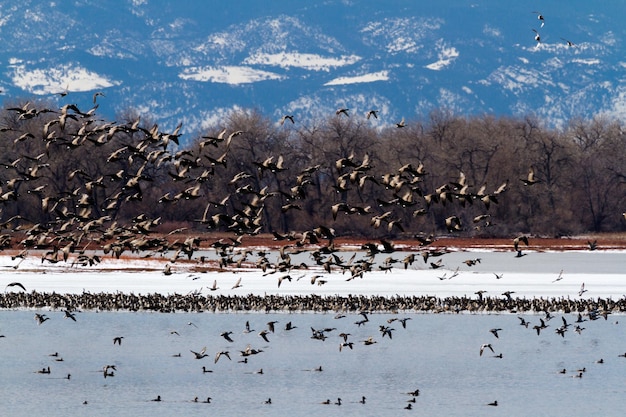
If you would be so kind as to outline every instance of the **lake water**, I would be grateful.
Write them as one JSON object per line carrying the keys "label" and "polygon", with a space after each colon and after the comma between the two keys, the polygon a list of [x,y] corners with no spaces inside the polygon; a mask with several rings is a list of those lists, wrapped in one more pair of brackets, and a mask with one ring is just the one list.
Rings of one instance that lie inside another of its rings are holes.
{"label": "lake water", "polygon": [[[520,315],[532,324],[526,329],[515,314],[369,314],[366,324],[356,325],[364,317],[354,312],[336,320],[335,314],[191,313],[75,312],[76,321],[64,318],[63,311],[43,310],[0,310],[0,368],[1,416],[114,415],[118,416],[273,415],[305,416],[320,415],[394,416],[408,414],[466,416],[504,415],[509,416],[621,416],[626,405],[626,357],[626,317],[615,313],[604,319],[574,323],[577,316],[557,314],[538,335],[534,329],[542,315]],[[222,288],[210,294],[223,295],[267,294],[370,295],[473,295],[477,289],[488,290],[487,294],[498,298],[504,290],[514,290],[517,297],[579,297],[580,283],[586,282],[585,298],[609,297],[620,300],[626,293],[626,254],[619,252],[588,252],[536,253],[517,259],[509,252],[455,252],[442,256],[445,268],[432,270],[421,259],[406,270],[401,266],[388,273],[377,270],[349,283],[340,272],[324,275],[328,282],[324,286],[310,285],[308,275],[319,274],[319,270],[298,271],[307,278],[277,285],[276,276],[253,272],[191,274],[175,266],[173,275],[165,277],[157,267],[153,272],[103,271],[55,266],[43,271],[34,268],[40,261],[28,258],[16,271],[4,257],[3,285],[19,280],[29,291],[136,293],[185,293],[208,288],[216,278]],[[324,341],[312,339],[312,329],[334,328]],[[268,343],[258,335],[270,321],[277,321],[275,333],[268,333]],[[248,347],[262,351],[243,362],[240,353]],[[482,262],[470,268],[463,264],[464,259],[480,257]],[[562,316],[570,325],[562,338],[554,331],[563,325]],[[393,338],[383,337],[378,326],[391,326]],[[339,348],[344,331],[354,348]],[[46,314],[50,319],[38,326],[34,313]],[[114,376],[104,377],[104,366],[115,365]],[[223,356],[214,364],[215,353],[228,350],[231,360]],[[207,356],[197,360],[191,351],[200,352],[205,346]],[[231,289],[233,282],[243,276],[243,288]],[[232,343],[219,335],[231,330]],[[441,280],[458,268],[461,275]],[[479,355],[481,345],[490,343],[494,352],[487,348]],[[288,321],[298,328],[288,331],[283,328]],[[122,345],[113,345],[113,338],[122,336]],[[409,318],[404,329],[401,323],[393,318]],[[253,331],[244,334],[246,320]],[[489,329],[500,328],[497,339]],[[576,323],[586,329],[574,332]],[[407,394],[419,389],[417,398]],[[363,344],[371,336],[376,343]],[[50,374],[37,373],[50,367]],[[497,400],[498,407],[486,405]],[[150,401],[160,395],[161,402]],[[584,368],[581,378],[575,377]]]}
{"label": "lake water", "polygon": [[[51,318],[39,326],[33,318],[35,311],[0,311],[1,352],[0,387],[2,394],[2,415],[21,416],[114,415],[118,416],[269,415],[309,416],[318,415],[392,416],[413,413],[420,415],[592,416],[621,416],[626,402],[626,358],[618,356],[626,352],[625,318],[619,315],[579,324],[586,329],[579,334],[574,331],[575,315],[564,316],[571,325],[563,338],[554,332],[563,322],[559,313],[538,336],[533,328],[541,316],[525,315],[529,328],[520,325],[517,315],[423,314],[370,314],[368,323],[360,326],[354,323],[364,318],[354,313],[338,319],[333,314],[185,313],[78,312],[75,323],[59,311],[37,311]],[[324,341],[312,339],[312,329],[334,328]],[[277,321],[275,333],[269,333],[267,343],[258,334],[271,321]],[[349,333],[354,348],[339,349],[341,332]],[[247,357],[248,363],[241,363],[240,352],[248,347],[264,351]],[[380,325],[394,327],[393,338],[381,337]],[[104,378],[102,370],[105,365],[115,365],[114,375]],[[227,349],[232,360],[223,356],[214,364],[215,353]],[[198,352],[206,346],[207,357],[198,360],[190,350]],[[494,350],[479,355],[480,346],[489,342]],[[399,321],[388,323],[388,319],[409,317],[404,329]],[[419,388],[415,403],[406,402],[414,397],[406,394]],[[219,335],[231,330],[232,344]],[[298,328],[286,332],[284,325],[290,321]],[[489,332],[491,328],[500,328],[499,339]],[[113,337],[123,336],[121,345],[113,345]],[[362,342],[371,336],[377,342],[368,346]],[[254,331],[244,334],[246,320]],[[51,374],[36,373],[49,365]],[[582,378],[573,377],[584,367]],[[160,395],[162,402],[150,401]],[[486,405],[497,400],[498,407]],[[202,365],[213,372],[203,373]],[[211,403],[200,402],[211,396]],[[320,404],[330,398],[331,405]],[[341,397],[342,405],[334,404]]]}

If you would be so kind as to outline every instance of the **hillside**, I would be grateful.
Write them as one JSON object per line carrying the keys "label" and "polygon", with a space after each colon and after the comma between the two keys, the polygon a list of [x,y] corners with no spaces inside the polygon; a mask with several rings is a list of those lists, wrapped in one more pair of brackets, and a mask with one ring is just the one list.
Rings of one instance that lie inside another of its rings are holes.
{"label": "hillside", "polygon": [[[533,4],[493,0],[478,2],[451,0],[440,4],[394,0],[383,6],[346,1],[317,1],[301,3],[272,2],[259,7],[258,2],[246,1],[210,6],[187,0],[165,5],[147,0],[51,2],[30,0],[0,5],[0,61],[5,69],[0,75],[0,93],[4,103],[22,98],[85,103],[99,90],[106,95],[99,100],[99,113],[110,119],[130,108],[172,130],[182,120],[184,134],[199,133],[216,124],[233,109],[254,108],[276,119],[289,112],[302,123],[332,113],[337,107],[348,107],[354,115],[374,108],[379,110],[378,126],[392,125],[404,117],[408,120],[425,119],[433,109],[445,108],[461,115],[494,114],[498,116],[535,114],[549,126],[559,127],[576,117],[590,118],[599,114],[621,119],[626,111],[624,28],[622,22],[626,13],[621,2],[594,3],[580,0],[568,2],[567,7],[557,0]],[[537,43],[534,28],[541,37]],[[545,18],[539,21],[537,11]]]}

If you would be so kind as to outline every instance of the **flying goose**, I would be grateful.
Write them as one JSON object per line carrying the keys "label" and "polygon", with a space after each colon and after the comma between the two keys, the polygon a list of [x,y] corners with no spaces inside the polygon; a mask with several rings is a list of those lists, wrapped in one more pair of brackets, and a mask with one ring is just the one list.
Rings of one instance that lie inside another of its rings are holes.
{"label": "flying goose", "polygon": [[534,39],[537,41],[537,45],[539,45],[541,42],[541,37],[538,31],[534,29],[531,30],[535,33]]}
{"label": "flying goose", "polygon": [[291,115],[285,115],[281,118],[280,123],[280,125],[283,125],[286,120],[289,120],[292,124],[296,123],[294,121],[294,117]]}
{"label": "flying goose", "polygon": [[224,356],[231,360],[231,358],[229,352],[230,351],[218,351],[216,355],[214,361],[214,363],[217,363],[220,358],[220,357]]}
{"label": "flying goose", "polygon": [[209,356],[205,353],[206,351],[206,347],[205,348],[204,346],[200,352],[196,352],[192,350],[189,351],[194,354],[196,360],[197,359],[201,359],[207,356]]}
{"label": "flying goose", "polygon": [[376,119],[378,118],[378,114],[377,116],[378,110],[369,110],[366,114],[366,119],[370,120],[370,117],[374,117]]}
{"label": "flying goose", "polygon": [[520,179],[524,184],[526,186],[531,186],[541,181],[535,178],[535,176],[534,169],[531,167],[529,170],[528,174],[526,179]]}
{"label": "flying goose", "polygon": [[480,356],[482,356],[485,349],[490,349],[493,353],[494,351],[491,344],[487,343],[488,344],[482,344],[480,348]]}
{"label": "flying goose", "polygon": [[22,289],[23,291],[27,291],[25,287],[19,282],[12,282],[8,284],[7,285],[5,288],[5,292],[8,287],[18,287]]}

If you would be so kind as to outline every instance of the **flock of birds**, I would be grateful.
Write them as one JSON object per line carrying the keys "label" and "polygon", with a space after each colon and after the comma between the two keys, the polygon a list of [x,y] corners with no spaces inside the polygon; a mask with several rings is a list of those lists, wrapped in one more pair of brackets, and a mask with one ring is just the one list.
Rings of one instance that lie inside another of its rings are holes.
{"label": "flock of birds", "polygon": [[[309,354],[300,362],[304,364],[320,359],[321,364],[308,368],[303,367],[300,371],[321,374],[328,371],[329,366],[323,362],[329,358],[331,348],[339,356],[357,353],[350,353],[359,349],[370,349],[381,344],[390,344],[396,341],[398,332],[419,332],[419,324],[410,323],[416,316],[411,315],[374,314],[368,310],[355,313],[339,313],[324,320],[333,320],[330,324],[319,327],[299,327],[293,316],[275,315],[259,328],[255,329],[263,320],[262,316],[247,318],[241,328],[221,329],[217,325],[188,321],[184,328],[172,329],[164,336],[178,341],[175,346],[188,346],[188,354],[177,352],[169,354],[171,359],[197,363],[197,374],[218,376],[222,373],[240,369],[243,374],[257,375],[261,378],[280,378],[283,371],[272,360],[266,361],[265,356],[270,354],[277,344],[294,343],[299,346],[303,343],[302,338],[307,337],[315,343],[319,343],[324,353]],[[586,313],[563,314],[559,317],[547,312],[543,315],[530,315],[530,320],[537,320],[537,324],[529,322],[529,316],[518,316],[519,325],[541,337],[547,337],[552,327],[556,336],[561,339],[568,337],[584,337],[585,330],[598,321],[607,321],[610,313],[597,310]],[[109,362],[101,366],[98,373],[112,385],[117,378],[124,378],[125,366],[132,357],[124,352],[128,343],[137,343],[133,334],[125,335],[111,335],[110,343],[116,348]],[[488,357],[505,361],[508,353],[497,351],[498,344],[514,327],[504,327],[485,330],[494,340],[482,343],[479,348],[478,357]],[[71,359],[66,360],[58,351],[48,355],[51,362],[33,372],[54,378],[75,381],[70,373],[60,377],[55,376],[62,362],[64,369],[72,369]],[[602,365],[611,362],[608,358],[590,358],[590,363],[570,370],[564,368],[554,369],[554,375],[569,375],[575,378],[582,378],[589,372],[594,372],[594,365]],[[411,387],[407,389],[400,387],[398,391],[398,403],[404,401],[404,408],[410,410],[424,392],[428,396],[428,389]],[[200,402],[209,404],[222,401],[211,393],[185,399],[175,398],[160,395],[144,401]],[[190,337],[201,333],[211,341],[212,350],[206,345],[198,350],[184,342]],[[342,406],[345,402],[340,395],[336,400],[320,398],[318,404]],[[35,320],[38,326],[49,326],[47,314],[36,313]],[[360,398],[351,398],[350,403],[365,405],[371,394],[365,392]],[[269,397],[255,400],[261,405],[279,404],[282,399],[278,401]],[[82,321],[66,311],[65,316],[80,326]],[[502,405],[496,400],[483,403],[487,406]],[[615,352],[617,358],[626,358],[626,353]],[[461,345],[454,350],[466,350]],[[399,344],[406,338],[401,335]],[[86,373],[81,373],[79,378],[84,378]],[[568,336],[571,330],[576,336]],[[88,405],[91,398],[82,403]]]}
{"label": "flock of birds", "polygon": [[[203,234],[177,238],[187,227],[156,233],[162,221],[142,213],[136,214],[126,223],[116,216],[120,207],[142,201],[152,186],[154,168],[166,169],[171,182],[180,186],[181,192],[163,194],[155,204],[174,205],[181,200],[195,201],[205,207],[201,217],[192,221],[207,231],[227,231],[234,235],[228,239],[218,239],[208,245],[218,253],[216,266],[221,269],[257,268],[267,275],[276,274],[278,287],[300,277],[293,276],[297,271],[320,270],[309,277],[312,285],[325,285],[328,281],[326,274],[341,272],[349,282],[375,270],[389,272],[397,267],[416,268],[414,262],[420,255],[428,268],[447,270],[440,257],[449,251],[438,246],[433,234],[416,234],[411,237],[419,249],[401,257],[395,255],[398,250],[390,239],[382,238],[361,245],[361,259],[356,253],[346,260],[335,245],[337,236],[332,224],[322,225],[303,231],[272,232],[273,239],[279,247],[277,261],[271,262],[268,251],[258,251],[255,258],[243,241],[244,237],[262,233],[271,200],[279,199],[281,212],[301,211],[311,188],[320,181],[319,171],[330,168],[336,178],[330,188],[339,201],[327,209],[335,223],[341,216],[367,218],[373,234],[380,228],[388,235],[405,232],[403,221],[427,214],[433,206],[455,212],[439,220],[451,235],[471,228],[489,228],[492,224],[489,208],[499,202],[509,188],[508,179],[490,191],[485,183],[476,190],[461,170],[456,178],[428,191],[423,179],[430,173],[423,163],[407,163],[380,176],[371,174],[373,165],[368,153],[358,159],[354,152],[331,162],[331,166],[312,165],[291,173],[284,157],[279,155],[262,158],[231,177],[223,178],[231,147],[245,131],[223,129],[216,135],[203,136],[195,147],[172,152],[172,144],[179,144],[181,124],[172,132],[162,132],[156,124],[149,128],[141,126],[140,118],[124,123],[100,123],[96,116],[97,100],[102,94],[95,93],[94,106],[85,112],[72,103],[57,110],[39,108],[30,103],[7,109],[16,118],[16,125],[3,128],[3,133],[16,136],[13,143],[17,157],[7,154],[0,158],[6,172],[15,174],[2,185],[0,215],[19,206],[24,195],[39,196],[45,221],[35,223],[18,214],[1,221],[0,249],[18,246],[19,252],[12,256],[15,270],[30,253],[40,254],[42,263],[67,264],[71,267],[96,266],[107,254],[118,258],[128,251],[143,257],[156,257],[169,261],[162,270],[165,275],[174,274],[176,261],[186,260],[210,268],[207,256],[197,254],[207,237]],[[69,190],[55,192],[59,184],[49,184],[60,154],[66,162],[77,149],[107,149],[105,171],[95,174],[85,165],[61,175]],[[213,195],[202,186],[210,181],[227,181],[232,192],[225,196]],[[517,258],[528,255],[529,235],[518,235],[511,243]],[[377,196],[376,206],[358,204],[360,191],[370,186]],[[23,122],[46,118],[39,136],[19,127]],[[533,187],[542,182],[531,167],[525,177],[519,179],[524,187]],[[476,204],[482,210],[468,225],[462,211]],[[438,278],[450,279],[459,275],[459,267],[449,269]],[[295,256],[307,251],[313,263],[294,262]],[[334,113],[337,118],[351,117],[347,108],[341,108]],[[261,188],[259,180],[281,176],[281,182],[269,181]],[[481,259],[468,259],[463,262],[468,268],[477,265]],[[18,282],[12,282],[4,288],[27,290]],[[281,183],[292,184],[288,190],[269,186]],[[286,115],[280,121],[295,123],[293,115]],[[219,289],[218,282],[206,288],[211,292]],[[377,110],[370,110],[365,117],[377,117]],[[240,277],[231,289],[242,288]]]}
{"label": "flock of birds", "polygon": [[[375,269],[388,272],[397,266],[408,270],[420,256],[429,269],[445,268],[440,257],[448,253],[445,248],[435,247],[436,237],[422,234],[413,236],[420,250],[398,258],[393,255],[397,250],[389,239],[381,239],[361,245],[364,258],[344,260],[335,244],[336,234],[332,225],[322,225],[303,231],[273,232],[274,241],[281,242],[277,262],[270,262],[265,251],[259,251],[254,262],[250,260],[253,252],[244,248],[242,237],[262,233],[267,200],[281,199],[280,212],[299,211],[322,166],[317,165],[306,167],[293,176],[290,190],[256,188],[252,177],[277,176],[290,169],[283,155],[269,156],[253,162],[255,166],[226,179],[233,191],[229,195],[217,197],[206,194],[204,184],[210,181],[224,181],[219,172],[227,166],[230,147],[245,131],[224,129],[215,136],[203,136],[197,147],[176,152],[170,150],[173,144],[179,145],[181,124],[171,132],[160,131],[156,124],[150,128],[142,127],[140,118],[128,123],[102,123],[96,118],[97,100],[105,94],[98,92],[93,95],[93,107],[84,112],[72,103],[55,110],[38,108],[31,103],[7,109],[15,115],[18,123],[42,117],[48,119],[39,135],[9,125],[1,131],[15,133],[13,142],[20,155],[9,160],[3,155],[0,164],[15,175],[3,183],[0,192],[1,214],[20,204],[23,193],[38,196],[48,221],[35,223],[19,215],[1,219],[0,249],[13,248],[16,235],[21,237],[15,270],[30,252],[41,254],[41,263],[69,263],[73,266],[95,266],[105,254],[120,257],[126,250],[146,257],[173,253],[163,271],[166,276],[173,273],[173,264],[184,258],[204,264],[207,259],[194,256],[206,238],[200,235],[169,241],[187,228],[172,230],[163,236],[155,231],[162,221],[139,213],[126,224],[120,224],[115,216],[121,206],[142,200],[153,181],[151,170],[166,165],[171,182],[183,185],[178,193],[167,192],[158,198],[157,204],[172,205],[183,200],[197,200],[205,206],[202,216],[193,222],[210,231],[225,230],[233,233],[234,238],[217,240],[209,245],[217,251],[219,268],[259,267],[266,274],[277,274],[277,287],[300,277],[291,276],[294,271],[316,268],[321,272],[310,276],[310,285],[326,285],[326,274],[337,272],[347,275],[348,281],[363,277]],[[492,225],[488,208],[497,203],[509,187],[509,180],[489,191],[486,184],[474,190],[463,172],[455,179],[426,192],[422,182],[429,170],[421,163],[407,163],[381,176],[370,175],[373,166],[367,153],[361,159],[353,153],[331,162],[337,178],[331,187],[340,200],[328,209],[334,222],[341,216],[370,217],[369,226],[375,230],[382,228],[389,234],[405,232],[406,210],[415,218],[425,215],[432,205],[453,205],[460,210],[479,201],[485,211],[472,219],[474,227],[486,228]],[[336,327],[311,328],[310,338],[321,343],[334,338],[341,353],[382,343],[391,343],[397,331],[406,331],[410,316],[396,317],[372,326],[369,311],[361,311],[353,324]],[[214,369],[203,366],[197,370],[205,374],[219,373],[218,363],[237,360],[243,367],[255,363],[275,343],[278,321],[270,321],[258,332],[246,321],[243,331],[244,335],[255,334],[264,347],[253,349],[254,342],[233,348],[239,341],[234,330],[224,330],[217,336],[222,342],[213,354],[207,347],[189,349],[188,358],[203,362],[212,358]],[[82,168],[67,172],[65,180],[73,189],[58,192],[49,184],[56,151],[68,153],[88,146],[113,148],[105,160],[111,171],[96,175]],[[610,310],[591,309],[571,323],[563,316],[554,333],[564,339],[572,328],[579,336],[594,321],[608,317]],[[547,312],[536,324],[529,323],[525,317],[519,317],[520,324],[543,338],[554,316]],[[366,187],[377,187],[377,207],[354,203],[356,194]],[[454,214],[441,219],[448,233],[453,234],[467,229],[462,215]],[[510,243],[517,259],[526,256],[525,248],[530,244],[528,235],[518,235]],[[125,371],[119,364],[104,364],[100,371],[104,379],[118,378]],[[353,340],[351,327],[377,328],[377,335]],[[421,390],[410,386],[401,393],[409,398],[403,408],[411,410]],[[494,358],[503,359],[504,353],[495,353],[496,341],[480,345],[479,357],[491,351]],[[525,177],[519,179],[526,188],[541,182],[531,167]],[[293,256],[308,250],[314,265],[292,262]],[[122,355],[128,336],[116,335],[111,339]],[[64,307],[64,318],[80,324],[76,309]],[[455,278],[460,274],[458,266],[438,276],[441,280]],[[48,314],[37,312],[34,319],[38,325],[48,325]],[[290,321],[282,327],[282,338],[299,328]],[[21,282],[12,281],[4,289],[28,291]],[[341,406],[345,400],[320,399],[320,404]],[[213,398],[196,396],[188,401],[210,404]],[[493,328],[488,331],[498,340],[507,329]],[[36,370],[38,374],[51,375],[55,364]],[[482,262],[479,257],[462,262],[469,268]],[[588,370],[584,367],[573,371],[573,377],[582,378]],[[339,108],[336,117],[350,117],[349,108]],[[284,115],[278,123],[296,123],[293,115]],[[365,118],[378,118],[378,110],[369,110]],[[64,361],[56,351],[49,357],[55,362]],[[252,372],[259,375],[272,374],[261,367]],[[541,13],[535,12],[543,29],[545,20]],[[334,318],[343,324],[347,316],[339,314]],[[578,294],[581,298],[587,290],[583,282]],[[533,29],[537,43],[541,42],[540,31]],[[366,404],[366,395],[351,402]],[[597,242],[588,242],[590,251],[597,249]],[[231,290],[243,287],[240,277]],[[307,371],[325,372],[322,365]],[[403,118],[395,127],[403,128],[407,125]],[[220,289],[215,279],[209,291]],[[378,254],[384,255],[382,263],[375,263]],[[158,395],[150,401],[159,402],[166,400]],[[23,149],[38,149],[36,154],[26,153]],[[485,290],[474,293],[482,301]],[[501,293],[510,301],[513,292]],[[262,404],[271,405],[273,400],[267,397]],[[499,406],[497,399],[484,405]],[[181,336],[174,329],[169,336]],[[571,48],[576,44],[564,39]],[[179,352],[172,357],[183,358]]]}
{"label": "flock of birds", "polygon": [[[537,15],[537,19],[540,25],[540,29],[544,29],[543,28],[545,24],[545,19],[543,14],[537,11],[533,11],[532,13]],[[535,33],[534,38],[537,43],[537,47],[541,44],[542,38],[539,31],[533,27],[532,31]],[[562,40],[566,43],[567,47],[574,47],[577,45],[576,44],[569,40],[565,38],[561,37],[560,39]]]}
{"label": "flock of birds", "polygon": [[[261,158],[231,177],[223,178],[232,145],[247,132],[222,130],[215,136],[203,136],[196,146],[175,152],[169,148],[179,144],[181,124],[172,132],[162,132],[156,124],[148,128],[142,126],[140,118],[124,123],[101,123],[96,116],[98,93],[93,96],[94,106],[85,112],[72,103],[58,109],[40,108],[30,103],[6,109],[16,118],[15,125],[2,128],[3,133],[16,136],[13,142],[15,151],[0,158],[6,174],[14,173],[2,186],[0,193],[0,230],[0,249],[17,248],[15,270],[29,253],[41,254],[41,263],[68,263],[72,266],[95,266],[108,254],[119,258],[124,252],[140,253],[142,257],[161,257],[171,261],[163,268],[166,275],[173,273],[173,264],[182,258],[204,263],[205,256],[193,257],[206,237],[203,233],[178,239],[178,234],[194,232],[185,227],[163,232],[161,218],[139,213],[126,222],[119,215],[121,208],[143,200],[152,187],[154,169],[166,169],[172,183],[181,189],[177,192],[167,191],[155,203],[159,205],[173,205],[182,200],[195,202],[205,207],[201,217],[193,220],[195,228],[233,233],[233,238],[216,240],[209,245],[219,253],[219,268],[240,267],[247,264],[250,251],[242,250],[244,237],[261,234],[271,213],[268,202],[279,200],[281,212],[302,211],[311,188],[321,181],[320,171],[329,168],[337,179],[329,187],[339,201],[328,208],[334,223],[344,216],[368,217],[372,235],[381,232],[391,236],[405,233],[404,221],[426,215],[435,204],[449,213],[439,220],[450,234],[493,226],[489,207],[498,203],[509,187],[508,179],[491,191],[485,183],[476,190],[462,171],[455,180],[441,184],[428,192],[423,179],[430,173],[423,163],[407,163],[380,176],[371,174],[373,165],[368,154],[359,159],[353,152],[332,162],[330,167],[308,166],[292,174],[283,155]],[[291,263],[292,255],[308,250],[316,265],[328,273],[334,270],[349,271],[352,280],[375,268],[373,256],[380,252],[389,255],[378,269],[390,271],[399,260],[391,256],[395,249],[387,238],[362,245],[368,258],[344,262],[334,244],[336,233],[331,223],[302,231],[272,232],[275,241],[282,242],[277,262],[271,262],[262,253],[253,265],[268,273],[281,273],[277,286],[290,279],[289,272],[309,266]],[[78,150],[107,149],[104,172],[93,171],[78,161],[75,169],[60,175],[64,186],[51,183],[60,155],[65,163]],[[41,204],[42,221],[35,222],[18,214],[6,218],[5,212],[17,212],[24,195],[37,196]],[[226,181],[232,191],[226,196],[212,195],[204,185],[213,181]],[[377,195],[376,206],[359,204],[361,191],[368,186]],[[46,121],[40,133],[35,134],[19,126],[42,117]],[[461,212],[476,203],[480,204],[482,213],[473,217],[470,226]],[[435,242],[433,234],[417,234],[411,237],[423,248]],[[530,167],[528,175],[520,180],[527,188],[541,182]],[[446,252],[435,249],[420,252],[425,260]],[[524,255],[517,243],[528,241],[526,236],[515,239],[514,245],[518,258]],[[348,108],[336,110],[336,117],[350,117]],[[413,264],[415,254],[401,260],[405,268]],[[293,115],[285,115],[280,122],[295,123]],[[312,283],[323,285],[326,280],[318,275]],[[260,181],[272,176],[281,177],[281,181]],[[377,117],[377,110],[370,110],[365,117]],[[432,269],[442,267],[441,263],[430,262]],[[274,185],[291,184],[288,191]],[[397,128],[405,126],[403,119]]]}
{"label": "flock of birds", "polygon": [[[280,330],[278,320],[272,320],[266,323],[263,328],[257,331],[247,319],[241,331],[225,330],[215,336],[217,348],[215,354],[211,354],[206,345],[199,350],[189,349],[190,355],[184,355],[179,352],[171,354],[170,358],[197,360],[204,364],[208,358],[214,366],[210,369],[206,365],[198,366],[198,372],[204,374],[218,374],[225,371],[219,369],[218,362],[226,360],[237,364],[244,369],[246,374],[264,375],[269,374],[272,379],[280,376],[271,374],[277,369],[266,370],[262,367],[247,371],[252,364],[263,363],[262,356],[271,350],[273,345],[295,333],[302,335],[302,331],[291,320],[286,322]],[[337,314],[333,317],[337,324],[333,327],[310,328],[310,339],[324,342],[334,339],[339,352],[358,349],[357,345],[370,346],[382,343],[387,339],[390,344],[396,331],[407,331],[407,322],[413,318],[396,316],[386,319],[382,324],[374,325],[370,324],[370,312],[360,311],[354,324],[346,324],[352,316],[344,314]],[[112,344],[117,347],[115,358],[109,363],[102,366],[98,372],[105,379],[119,378],[124,372],[123,363],[129,360],[124,354],[125,339],[134,339],[132,335],[127,337],[118,335],[112,338]],[[62,362],[65,368],[71,367],[71,361],[65,360],[58,351],[47,355],[53,363],[33,372],[40,374],[55,375],[54,367]],[[378,328],[379,337],[369,336],[355,340],[349,330],[351,326],[367,328]],[[169,338],[181,339],[200,330],[200,326],[191,321],[187,323],[188,332],[182,329],[169,331]],[[411,409],[420,393],[419,388],[400,394],[409,397],[404,408]],[[35,313],[35,321],[39,327],[51,319],[46,314]],[[333,401],[329,399],[320,400],[319,404],[340,406],[344,403],[341,397]],[[200,402],[210,404],[214,399],[210,395],[203,400],[198,396],[186,401],[196,403]],[[326,370],[322,364],[311,369],[301,370],[320,374]],[[249,338],[256,335],[263,344],[263,348],[253,348],[254,342]],[[65,310],[65,318],[71,318],[79,326],[81,321]],[[160,394],[148,401],[160,402],[165,400]],[[366,397],[362,396],[352,403],[366,404]],[[271,397],[261,403],[268,405],[273,404]],[[58,379],[72,380],[72,373]],[[344,331],[337,330],[339,325],[343,325]],[[85,400],[83,404],[88,405],[90,400]]]}
{"label": "flock of birds", "polygon": [[[104,254],[111,253],[118,257],[125,251],[161,253],[172,251],[189,259],[202,239],[195,236],[172,242],[167,239],[185,231],[186,227],[173,230],[161,237],[151,237],[161,224],[161,217],[151,218],[144,213],[136,214],[126,224],[118,215],[122,207],[142,200],[152,185],[154,169],[165,168],[170,179],[181,190],[175,193],[169,191],[158,198],[157,205],[172,205],[182,200],[195,201],[206,206],[202,216],[193,220],[195,226],[214,231],[230,231],[237,237],[230,245],[218,242],[225,249],[239,245],[243,236],[260,234],[264,229],[269,210],[267,201],[280,199],[280,212],[301,211],[309,189],[321,179],[316,175],[323,167],[316,165],[304,168],[297,173],[289,190],[256,186],[261,182],[254,176],[280,175],[289,169],[282,155],[268,157],[237,173],[227,181],[233,192],[225,196],[211,195],[203,185],[211,181],[225,181],[218,170],[226,167],[231,142],[246,132],[222,130],[217,136],[204,136],[195,149],[185,149],[175,152],[169,150],[170,144],[179,144],[181,124],[171,133],[161,132],[156,124],[150,128],[140,127],[140,118],[128,123],[98,123],[95,112],[97,105],[84,112],[72,104],[62,106],[59,110],[39,109],[30,103],[7,110],[15,113],[18,122],[47,117],[40,136],[16,127],[4,127],[3,132],[15,132],[15,153],[7,153],[0,162],[9,176],[0,189],[1,213],[16,213],[24,195],[39,197],[42,221],[33,221],[19,214],[2,216],[0,247],[6,249],[16,244],[24,250],[17,256],[23,258],[29,249],[49,249],[42,258],[43,263],[65,261],[79,249],[81,256],[74,261],[79,265],[96,264],[101,258],[84,254],[87,247],[99,245]],[[485,184],[474,192],[462,171],[458,180],[443,184],[428,194],[424,190],[423,179],[428,173],[422,162],[415,166],[409,163],[379,177],[368,173],[373,167],[367,154],[360,160],[353,153],[334,162],[337,178],[330,188],[337,193],[339,201],[329,209],[335,222],[340,214],[370,216],[373,230],[384,227],[389,234],[404,232],[405,211],[410,209],[414,217],[424,216],[431,205],[458,203],[462,208],[478,199],[487,211],[507,189],[508,180],[490,193]],[[76,161],[75,168],[55,179],[59,174],[55,164],[61,157],[65,163],[76,149],[91,147],[112,149],[106,157],[105,172],[96,172],[80,161]],[[333,226],[322,225],[299,233],[299,245],[315,244],[321,239],[335,238]],[[363,206],[352,202],[368,183],[378,191],[377,207]],[[455,214],[444,219],[448,232],[465,230],[461,217]],[[473,218],[477,228],[490,226],[489,213]],[[283,234],[273,231],[277,240],[294,240],[296,232],[290,231]],[[530,173],[526,186],[538,182]],[[337,115],[348,115],[348,109],[339,109]],[[293,116],[285,116],[284,120],[293,120]],[[50,184],[52,180],[63,184]]]}

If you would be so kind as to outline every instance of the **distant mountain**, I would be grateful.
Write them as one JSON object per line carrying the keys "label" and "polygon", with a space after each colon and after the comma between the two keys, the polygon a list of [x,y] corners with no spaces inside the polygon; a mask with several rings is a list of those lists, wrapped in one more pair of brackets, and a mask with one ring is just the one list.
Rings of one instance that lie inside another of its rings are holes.
{"label": "distant mountain", "polygon": [[388,1],[383,3],[321,0],[303,2],[269,1],[202,2],[187,0],[168,2],[145,0],[97,0],[51,1],[23,0],[19,2],[0,2],[0,61],[4,69],[0,74],[0,93],[5,103],[18,98],[38,98],[90,107],[94,93],[101,90],[106,96],[97,98],[99,114],[111,119],[132,108],[168,129],[183,121],[183,132],[199,133],[235,108],[255,108],[277,120],[287,112],[300,121],[333,113],[337,107],[347,107],[354,116],[378,108],[380,118],[372,123],[392,124],[402,119],[424,119],[432,109],[447,108],[458,114],[536,115],[550,126],[561,126],[570,119],[601,114],[622,119],[626,114],[626,48],[624,44],[626,8],[622,1],[592,2],[582,0],[530,2],[476,1],[449,0],[444,2]]}

